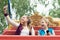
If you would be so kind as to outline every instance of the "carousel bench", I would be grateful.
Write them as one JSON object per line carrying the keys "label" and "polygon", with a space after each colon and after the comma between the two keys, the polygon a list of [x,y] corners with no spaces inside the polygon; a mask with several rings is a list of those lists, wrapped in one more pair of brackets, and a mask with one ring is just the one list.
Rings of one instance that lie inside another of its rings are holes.
{"label": "carousel bench", "polygon": [[[16,30],[5,30],[7,31],[3,32],[3,35],[15,35]],[[56,35],[60,35],[60,30],[54,30]],[[38,33],[38,30],[35,30],[35,35],[39,34]]]}
{"label": "carousel bench", "polygon": [[[16,31],[17,28],[13,28],[15,27],[11,28],[10,30],[4,30],[3,35],[14,35]],[[53,28],[55,32],[56,35],[60,35],[60,27],[50,27],[48,28]],[[35,31],[35,35],[37,35],[39,29],[41,29],[41,27],[36,27],[38,26],[34,27],[33,27]]]}

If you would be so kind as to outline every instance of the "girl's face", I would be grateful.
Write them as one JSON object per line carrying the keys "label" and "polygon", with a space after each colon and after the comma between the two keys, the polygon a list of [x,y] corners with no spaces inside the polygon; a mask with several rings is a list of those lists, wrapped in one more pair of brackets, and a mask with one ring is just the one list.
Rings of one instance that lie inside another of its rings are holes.
{"label": "girl's face", "polygon": [[41,24],[42,28],[46,28],[47,26],[47,22],[45,22],[44,18],[42,21],[41,19]]}
{"label": "girl's face", "polygon": [[27,16],[22,16],[20,21],[23,23],[28,21],[28,20]]}

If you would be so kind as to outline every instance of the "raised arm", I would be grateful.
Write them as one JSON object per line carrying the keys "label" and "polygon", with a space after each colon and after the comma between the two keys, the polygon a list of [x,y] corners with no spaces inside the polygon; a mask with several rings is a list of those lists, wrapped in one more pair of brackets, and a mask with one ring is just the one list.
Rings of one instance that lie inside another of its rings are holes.
{"label": "raised arm", "polygon": [[3,9],[4,13],[4,14],[8,22],[9,23],[14,26],[17,27],[19,26],[19,23],[17,23],[11,19],[10,18],[8,14],[7,13],[7,6],[8,8],[7,4],[6,7],[5,5]]}
{"label": "raised arm", "polygon": [[19,23],[17,23],[11,19],[10,18],[8,15],[6,18],[8,22],[9,23],[14,26],[18,27],[19,25]]}

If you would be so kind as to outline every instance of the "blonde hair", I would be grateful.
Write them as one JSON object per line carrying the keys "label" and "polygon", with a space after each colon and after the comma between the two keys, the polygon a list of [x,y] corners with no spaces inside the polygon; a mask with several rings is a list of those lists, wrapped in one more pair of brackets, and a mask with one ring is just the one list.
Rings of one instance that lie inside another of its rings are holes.
{"label": "blonde hair", "polygon": [[47,23],[47,26],[49,26],[49,20],[47,18],[43,17],[42,19]]}

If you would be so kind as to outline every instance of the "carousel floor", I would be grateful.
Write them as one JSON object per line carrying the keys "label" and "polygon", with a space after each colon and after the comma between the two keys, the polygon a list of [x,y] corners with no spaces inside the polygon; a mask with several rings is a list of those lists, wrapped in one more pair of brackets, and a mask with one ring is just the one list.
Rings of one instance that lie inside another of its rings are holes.
{"label": "carousel floor", "polygon": [[26,36],[14,35],[0,35],[0,40],[60,40],[60,35],[50,36]]}

